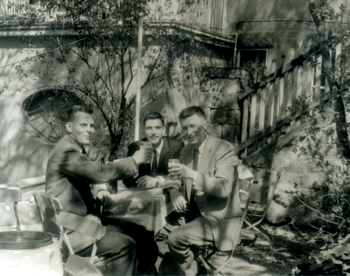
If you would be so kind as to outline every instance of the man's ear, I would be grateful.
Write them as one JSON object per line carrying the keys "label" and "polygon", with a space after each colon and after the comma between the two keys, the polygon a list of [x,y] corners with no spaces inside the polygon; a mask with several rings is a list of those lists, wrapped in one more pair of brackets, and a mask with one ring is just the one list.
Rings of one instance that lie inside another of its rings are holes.
{"label": "man's ear", "polygon": [[72,133],[72,123],[71,122],[67,122],[66,124],[66,128],[69,133]]}
{"label": "man's ear", "polygon": [[203,124],[204,130],[207,130],[208,122],[207,120],[204,120]]}
{"label": "man's ear", "polygon": [[167,127],[163,126],[163,133],[162,133],[164,137],[167,133],[166,132],[166,128]]}

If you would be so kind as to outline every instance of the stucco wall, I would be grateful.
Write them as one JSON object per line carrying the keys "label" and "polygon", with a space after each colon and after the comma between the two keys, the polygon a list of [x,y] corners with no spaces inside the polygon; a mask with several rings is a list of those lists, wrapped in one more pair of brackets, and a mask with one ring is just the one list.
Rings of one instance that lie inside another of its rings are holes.
{"label": "stucco wall", "polygon": [[0,98],[0,179],[0,183],[9,183],[14,182],[17,180],[38,176],[45,174],[47,160],[52,149],[53,145],[43,143],[38,138],[34,137],[26,131],[27,124],[22,110],[20,104],[21,104],[20,99],[8,98]]}
{"label": "stucco wall", "polygon": [[[38,61],[24,66],[25,73],[31,70],[50,70],[56,77],[52,79],[41,79],[31,75],[25,78],[18,78],[14,66],[21,63],[26,57],[35,55],[45,49],[43,44],[37,39],[30,37],[13,37],[0,37],[0,90],[6,82],[8,85],[0,96],[0,110],[1,114],[0,121],[0,183],[11,182],[20,179],[37,176],[44,174],[47,160],[53,145],[47,145],[27,131],[26,117],[21,106],[24,99],[35,92],[56,87],[59,84],[65,84],[68,80],[59,62],[53,62],[42,66]],[[169,136],[178,136],[181,130],[177,117],[182,109],[190,105],[201,105],[205,110],[211,123],[210,131],[215,135],[236,143],[239,136],[238,132],[240,115],[236,101],[236,94],[241,88],[234,79],[227,79],[211,81],[210,86],[203,91],[199,88],[201,75],[199,74],[188,80],[180,79],[179,83],[172,88],[166,85],[161,87],[149,83],[142,91],[142,115],[151,111],[157,111],[163,113],[166,117],[168,122],[177,124],[175,128],[169,130]],[[193,70],[201,71],[201,66],[211,66],[228,67],[230,60],[216,51],[208,51],[206,55],[200,52],[193,60],[195,64]],[[74,73],[77,79],[89,76],[81,65],[73,56],[71,61],[80,69]],[[180,74],[187,75],[180,70],[182,59],[177,59],[173,66],[175,70],[179,70]],[[129,97],[136,93],[136,77],[131,86]],[[74,41],[72,37],[67,37],[63,42],[68,43]],[[25,48],[29,40],[31,44],[31,49]],[[142,78],[147,78],[145,73]],[[8,82],[12,77],[16,78]]]}

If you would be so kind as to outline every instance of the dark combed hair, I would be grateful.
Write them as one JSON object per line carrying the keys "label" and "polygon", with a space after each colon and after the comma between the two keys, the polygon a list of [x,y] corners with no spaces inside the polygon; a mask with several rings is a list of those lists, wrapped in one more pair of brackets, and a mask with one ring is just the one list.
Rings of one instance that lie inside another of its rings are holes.
{"label": "dark combed hair", "polygon": [[147,114],[144,119],[143,122],[144,126],[146,123],[146,121],[151,120],[161,120],[163,126],[165,125],[164,120],[164,118],[160,113],[156,112],[151,112]]}
{"label": "dark combed hair", "polygon": [[93,109],[89,106],[85,105],[75,105],[69,110],[67,118],[67,122],[71,122],[74,121],[75,114],[78,112],[82,112],[87,113],[92,115],[94,113]]}
{"label": "dark combed hair", "polygon": [[198,106],[189,106],[181,111],[179,115],[179,119],[182,120],[183,120],[191,116],[196,114],[197,115],[204,118],[206,121],[206,116],[202,108]]}

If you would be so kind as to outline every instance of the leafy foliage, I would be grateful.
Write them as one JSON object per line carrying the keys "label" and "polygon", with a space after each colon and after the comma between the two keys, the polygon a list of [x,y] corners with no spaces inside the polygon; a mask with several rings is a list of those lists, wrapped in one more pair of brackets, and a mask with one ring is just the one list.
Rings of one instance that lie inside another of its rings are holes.
{"label": "leafy foliage", "polygon": [[[163,5],[157,5],[157,1],[135,0],[76,0],[72,1],[60,0],[44,0],[35,8],[27,4],[9,3],[17,9],[18,16],[13,19],[13,24],[37,28],[37,36],[22,39],[26,47],[23,51],[28,58],[12,66],[18,73],[4,84],[2,91],[8,88],[11,83],[29,78],[48,84],[53,87],[53,91],[69,91],[74,93],[85,102],[95,107],[103,119],[105,125],[101,137],[97,137],[96,144],[109,149],[104,151],[110,159],[121,156],[132,135],[133,122],[134,118],[135,86],[137,71],[137,40],[139,20],[141,16],[148,19],[152,24],[144,24],[144,40],[142,52],[142,77],[141,90],[147,86],[152,86],[152,96],[148,99],[143,99],[144,102],[153,101],[168,89],[177,89],[181,92],[183,82],[197,80],[197,72],[192,59],[193,52],[202,47],[193,37],[190,33],[178,29],[163,26],[162,19],[173,20],[183,6],[174,6],[172,1],[164,1]],[[40,52],[35,50],[38,45],[46,50]],[[104,137],[109,136],[109,143]]]}

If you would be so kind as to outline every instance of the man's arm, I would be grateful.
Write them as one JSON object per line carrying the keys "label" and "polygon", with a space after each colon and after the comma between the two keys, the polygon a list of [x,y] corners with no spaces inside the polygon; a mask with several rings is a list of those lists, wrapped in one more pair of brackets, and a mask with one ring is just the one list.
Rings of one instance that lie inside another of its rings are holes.
{"label": "man's arm", "polygon": [[79,151],[74,149],[70,149],[64,153],[64,161],[60,165],[60,169],[65,173],[74,177],[79,177],[83,179],[88,179],[91,184],[94,184],[108,182],[112,180],[117,180],[137,175],[137,167],[135,162],[132,157],[122,159],[104,165],[99,162],[91,161],[83,154]]}
{"label": "man's arm", "polygon": [[215,162],[214,168],[205,174],[198,172],[194,181],[194,189],[205,192],[207,194],[220,198],[226,198],[231,192],[234,175],[233,167],[238,166],[238,158],[233,148],[224,152],[218,156]]}

